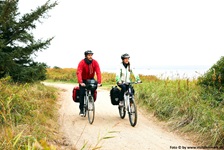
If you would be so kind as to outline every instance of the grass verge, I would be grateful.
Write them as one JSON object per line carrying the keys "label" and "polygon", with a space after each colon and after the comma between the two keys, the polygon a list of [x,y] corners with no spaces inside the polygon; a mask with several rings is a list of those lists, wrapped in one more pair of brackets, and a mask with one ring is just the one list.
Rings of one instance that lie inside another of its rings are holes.
{"label": "grass verge", "polygon": [[204,91],[201,87],[197,85],[197,81],[181,80],[170,80],[160,80],[149,82],[139,85],[135,86],[137,102],[142,106],[146,107],[148,111],[154,114],[159,119],[169,123],[173,129],[178,130],[185,133],[192,133],[197,135],[197,140],[201,145],[212,146],[217,146],[224,147],[224,101],[219,101],[215,100],[214,95],[207,94],[205,99],[201,96]]}
{"label": "grass verge", "polygon": [[47,87],[40,83],[30,84],[19,84],[11,83],[9,78],[5,78],[0,80],[0,149],[56,149],[53,142],[58,136],[57,112],[58,106],[56,103],[57,94],[57,90],[51,87]]}

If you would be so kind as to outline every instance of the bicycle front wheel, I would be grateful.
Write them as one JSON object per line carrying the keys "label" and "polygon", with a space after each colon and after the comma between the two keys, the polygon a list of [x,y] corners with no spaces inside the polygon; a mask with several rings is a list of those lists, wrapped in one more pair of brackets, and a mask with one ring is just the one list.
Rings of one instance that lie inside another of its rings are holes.
{"label": "bicycle front wheel", "polygon": [[125,106],[118,106],[120,118],[123,119],[125,118],[126,113]]}
{"label": "bicycle front wheel", "polygon": [[86,117],[87,111],[88,110],[87,107],[88,103],[87,105],[87,100],[86,99],[88,98],[84,97],[84,108],[83,106],[84,116],[82,117]]}
{"label": "bicycle front wheel", "polygon": [[89,97],[88,108],[88,120],[91,125],[94,121],[95,115],[95,107],[93,97],[91,97],[93,96]]}
{"label": "bicycle front wheel", "polygon": [[137,123],[137,109],[136,105],[134,101],[130,101],[130,106],[129,115],[129,119],[131,126],[133,126],[134,127]]}

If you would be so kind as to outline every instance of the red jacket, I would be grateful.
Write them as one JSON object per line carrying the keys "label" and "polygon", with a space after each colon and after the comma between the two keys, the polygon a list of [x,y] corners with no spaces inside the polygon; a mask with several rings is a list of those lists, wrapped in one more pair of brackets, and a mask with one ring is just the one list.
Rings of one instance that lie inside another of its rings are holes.
{"label": "red jacket", "polygon": [[85,59],[81,60],[79,64],[78,65],[77,73],[78,83],[83,83],[83,80],[91,79],[94,78],[95,72],[97,76],[97,80],[100,85],[101,83],[101,73],[99,65],[97,61],[93,59],[91,64],[89,65],[83,60]]}

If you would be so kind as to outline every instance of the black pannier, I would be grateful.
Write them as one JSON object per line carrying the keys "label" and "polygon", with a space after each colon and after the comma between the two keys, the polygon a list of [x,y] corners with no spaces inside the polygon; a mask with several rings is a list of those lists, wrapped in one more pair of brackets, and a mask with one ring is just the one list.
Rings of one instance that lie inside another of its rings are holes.
{"label": "black pannier", "polygon": [[119,100],[120,90],[117,86],[113,86],[111,90],[110,91],[110,96],[112,105],[119,105]]}

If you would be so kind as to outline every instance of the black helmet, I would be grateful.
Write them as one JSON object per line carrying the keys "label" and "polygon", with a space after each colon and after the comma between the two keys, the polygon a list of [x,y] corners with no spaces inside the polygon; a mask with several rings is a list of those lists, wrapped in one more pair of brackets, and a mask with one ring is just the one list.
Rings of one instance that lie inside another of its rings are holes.
{"label": "black helmet", "polygon": [[84,52],[84,55],[87,56],[88,54],[92,54],[94,53],[90,50],[88,50]]}
{"label": "black helmet", "polygon": [[129,54],[126,53],[122,55],[121,54],[121,58],[122,60],[126,58],[130,58]]}

